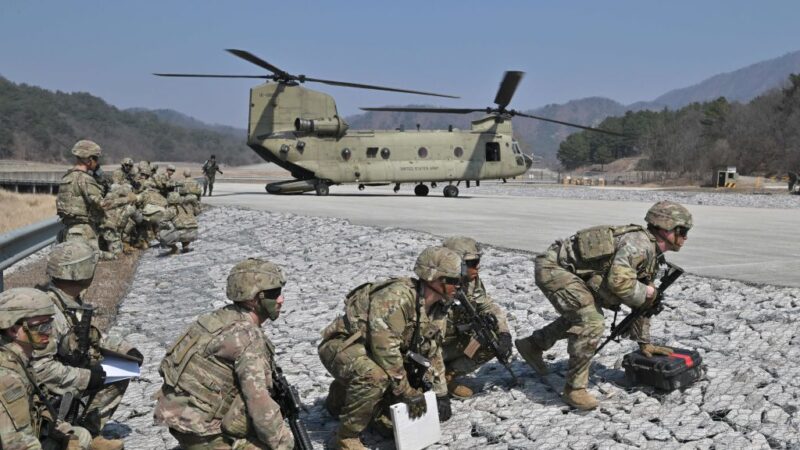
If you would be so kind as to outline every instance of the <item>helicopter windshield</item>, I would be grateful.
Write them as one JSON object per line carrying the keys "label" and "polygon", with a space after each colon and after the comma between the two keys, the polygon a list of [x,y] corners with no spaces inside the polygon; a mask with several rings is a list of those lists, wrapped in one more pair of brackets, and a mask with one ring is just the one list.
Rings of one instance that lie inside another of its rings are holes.
{"label": "helicopter windshield", "polygon": [[520,147],[516,141],[512,141],[512,150],[514,154],[520,155],[521,153]]}

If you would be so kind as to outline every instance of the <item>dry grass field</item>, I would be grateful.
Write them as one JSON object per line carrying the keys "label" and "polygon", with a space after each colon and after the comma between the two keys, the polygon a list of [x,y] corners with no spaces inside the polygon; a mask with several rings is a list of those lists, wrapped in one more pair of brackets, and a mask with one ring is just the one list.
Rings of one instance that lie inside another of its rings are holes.
{"label": "dry grass field", "polygon": [[11,230],[43,220],[56,216],[55,196],[44,194],[21,194],[0,190],[0,234],[5,233]]}

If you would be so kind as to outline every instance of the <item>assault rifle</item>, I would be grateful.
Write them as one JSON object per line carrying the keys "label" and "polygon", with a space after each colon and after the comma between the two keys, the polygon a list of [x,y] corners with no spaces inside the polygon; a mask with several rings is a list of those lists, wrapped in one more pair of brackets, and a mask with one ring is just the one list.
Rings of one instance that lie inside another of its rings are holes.
{"label": "assault rifle", "polygon": [[[74,319],[75,324],[72,329],[76,337],[76,348],[69,354],[63,357],[64,361],[71,366],[84,368],[88,368],[90,364],[89,352],[91,344],[91,322],[94,311],[94,307],[89,305],[80,305],[67,307],[67,313],[71,315]],[[61,396],[58,411],[57,418],[73,424],[79,416],[80,398],[75,397],[72,392],[67,392]],[[78,313],[80,313],[80,319],[78,319]]]}
{"label": "assault rifle", "polygon": [[[497,336],[494,331],[492,324],[488,323],[487,318],[479,314],[470,301],[468,300],[463,288],[457,290],[456,299],[459,305],[469,314],[471,321],[471,327],[473,331],[482,345],[488,345],[497,359],[506,369],[510,374],[512,378],[512,385],[516,385],[518,380],[511,367],[509,359],[504,357],[500,350]],[[466,285],[466,282],[462,285]]]}
{"label": "assault rifle", "polygon": [[295,387],[289,384],[284,375],[281,368],[275,365],[272,372],[273,389],[271,393],[273,398],[280,407],[282,415],[289,423],[295,442],[295,448],[299,450],[312,450],[313,446],[305,426],[299,416],[300,410],[303,406]]}
{"label": "assault rifle", "polygon": [[659,285],[656,289],[655,300],[650,308],[638,308],[634,309],[618,324],[612,325],[610,334],[606,340],[595,350],[594,354],[597,354],[608,342],[612,341],[619,342],[619,338],[629,332],[634,322],[642,317],[651,317],[658,314],[664,309],[663,294],[684,272],[683,268],[663,260],[663,264],[667,266],[666,272],[660,279]]}

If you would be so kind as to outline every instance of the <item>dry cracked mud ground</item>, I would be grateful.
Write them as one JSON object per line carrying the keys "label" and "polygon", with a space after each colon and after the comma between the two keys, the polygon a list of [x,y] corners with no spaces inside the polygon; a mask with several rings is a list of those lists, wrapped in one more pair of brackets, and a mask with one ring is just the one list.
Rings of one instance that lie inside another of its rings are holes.
{"label": "dry cracked mud ground", "polygon": [[[469,449],[534,448],[662,448],[800,448],[800,330],[796,323],[800,307],[800,289],[758,285],[686,275],[669,290],[667,309],[653,321],[653,338],[662,344],[699,349],[708,368],[706,377],[687,390],[665,394],[626,386],[620,365],[623,355],[635,348],[633,343],[609,344],[593,362],[591,387],[602,399],[602,407],[589,413],[568,409],[550,386],[561,387],[566,366],[566,347],[563,341],[549,352],[552,373],[543,381],[516,356],[512,366],[524,383],[509,390],[505,370],[495,362],[488,363],[466,381],[482,391],[468,401],[453,401],[454,418],[442,425],[442,442],[433,448]],[[288,277],[285,307],[279,320],[265,324],[265,330],[277,348],[277,362],[295,385],[308,409],[303,416],[316,447],[321,449],[338,422],[325,411],[322,403],[331,380],[315,353],[320,330],[341,312],[345,292],[360,283],[389,276],[410,275],[415,258],[424,247],[441,242],[439,237],[419,232],[352,225],[344,220],[262,212],[233,208],[212,208],[201,216],[200,238],[191,253],[164,258],[154,249],[143,255],[131,290],[123,300],[112,333],[122,334],[147,357],[141,378],[132,383],[107,433],[123,437],[128,449],[171,449],[177,445],[166,430],[152,425],[153,398],[162,383],[157,368],[166,348],[198,314],[226,305],[225,282],[228,271],[237,262],[249,256],[266,258],[281,265]],[[525,336],[556,317],[554,310],[533,283],[533,254],[485,246],[481,274],[491,296],[507,310],[514,336]],[[368,433],[363,441],[372,448],[392,448],[392,442]]]}

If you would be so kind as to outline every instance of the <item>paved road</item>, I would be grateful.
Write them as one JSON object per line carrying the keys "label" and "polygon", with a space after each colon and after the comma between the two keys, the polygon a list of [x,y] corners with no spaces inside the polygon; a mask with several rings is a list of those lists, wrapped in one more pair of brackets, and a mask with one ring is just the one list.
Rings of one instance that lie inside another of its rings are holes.
{"label": "paved road", "polygon": [[[326,198],[310,194],[290,196],[266,195],[261,184],[226,184],[216,183],[214,196],[202,200],[213,205],[226,205],[305,215],[345,218],[356,224],[419,230],[442,236],[464,234],[493,245],[537,252],[546,248],[555,238],[564,237],[583,227],[599,224],[643,223],[643,217],[650,204],[637,202],[586,200],[571,200],[531,197],[474,195],[463,189],[461,197],[450,199],[435,195],[424,198],[416,197],[407,190],[396,195],[388,188],[374,188],[360,193],[355,187],[338,187]],[[800,222],[800,210],[706,206],[690,205],[696,225],[690,234],[687,246],[678,254],[671,254],[670,259],[694,274],[759,283],[800,287],[800,240],[797,235],[797,227]],[[280,233],[280,230],[264,230],[270,233]]]}

